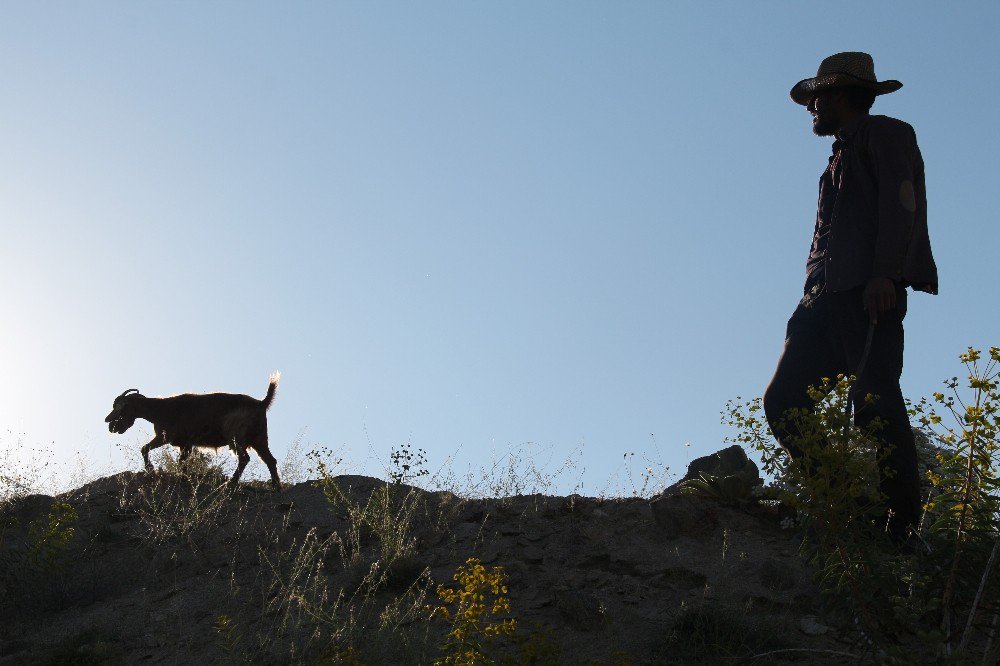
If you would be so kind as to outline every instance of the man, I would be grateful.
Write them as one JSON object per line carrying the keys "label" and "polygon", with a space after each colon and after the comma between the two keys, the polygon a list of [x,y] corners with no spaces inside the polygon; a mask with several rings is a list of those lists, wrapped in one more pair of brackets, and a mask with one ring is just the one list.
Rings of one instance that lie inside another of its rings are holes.
{"label": "man", "polygon": [[[915,445],[899,384],[903,361],[903,321],[906,311],[906,286],[936,295],[939,281],[928,238],[923,162],[913,128],[900,120],[868,114],[876,96],[896,91],[903,86],[896,80],[877,81],[871,55],[850,51],[823,59],[816,76],[799,82],[791,89],[792,100],[806,107],[813,117],[814,134],[835,137],[832,155],[819,183],[819,199],[813,239],[807,261],[805,294],[788,322],[784,349],[763,400],[767,419],[777,439],[794,459],[803,453],[796,447],[794,425],[782,423],[788,409],[814,407],[806,388],[838,375],[859,374],[853,393],[856,425],[864,427],[877,418],[884,424],[879,436],[890,449],[880,470],[880,490],[887,498],[887,528],[893,540],[900,543],[919,518],[921,504]],[[873,404],[864,403],[867,393],[879,396]]]}

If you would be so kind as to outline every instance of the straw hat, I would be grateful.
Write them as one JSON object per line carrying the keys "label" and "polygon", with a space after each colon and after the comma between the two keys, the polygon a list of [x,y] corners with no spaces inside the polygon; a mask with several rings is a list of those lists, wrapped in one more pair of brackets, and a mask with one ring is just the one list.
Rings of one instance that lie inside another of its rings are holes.
{"label": "straw hat", "polygon": [[843,52],[828,57],[822,61],[815,77],[801,80],[790,91],[792,101],[805,106],[816,92],[834,87],[855,86],[870,88],[878,95],[890,93],[900,89],[903,84],[895,80],[878,81],[875,75],[872,56],[863,52]]}

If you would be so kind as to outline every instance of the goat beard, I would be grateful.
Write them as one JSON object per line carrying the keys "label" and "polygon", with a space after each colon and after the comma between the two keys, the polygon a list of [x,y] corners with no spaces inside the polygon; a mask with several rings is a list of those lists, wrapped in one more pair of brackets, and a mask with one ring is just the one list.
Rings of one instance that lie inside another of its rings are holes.
{"label": "goat beard", "polygon": [[128,430],[135,422],[134,418],[121,417],[117,419],[110,421],[108,427],[110,432],[118,434],[122,434]]}

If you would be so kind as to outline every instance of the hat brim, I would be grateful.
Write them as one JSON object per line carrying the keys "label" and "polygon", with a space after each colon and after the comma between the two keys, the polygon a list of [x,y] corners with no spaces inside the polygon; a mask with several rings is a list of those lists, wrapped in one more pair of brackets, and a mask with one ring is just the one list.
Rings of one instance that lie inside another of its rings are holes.
{"label": "hat brim", "polygon": [[879,82],[861,79],[846,73],[833,73],[822,76],[805,79],[794,85],[790,92],[791,99],[799,105],[807,105],[814,94],[819,91],[838,87],[855,86],[870,88],[878,95],[887,94],[898,90],[904,85],[896,80],[888,80]]}

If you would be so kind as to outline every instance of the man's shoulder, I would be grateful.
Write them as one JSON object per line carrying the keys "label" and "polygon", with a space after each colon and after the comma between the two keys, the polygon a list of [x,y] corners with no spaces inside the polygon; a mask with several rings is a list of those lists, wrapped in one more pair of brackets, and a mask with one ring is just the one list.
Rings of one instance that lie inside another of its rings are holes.
{"label": "man's shoulder", "polygon": [[866,128],[868,132],[874,135],[883,135],[891,137],[907,136],[911,136],[915,138],[915,129],[908,123],[899,119],[883,115],[871,115],[867,117]]}

